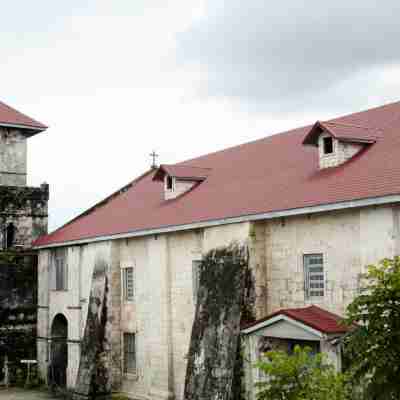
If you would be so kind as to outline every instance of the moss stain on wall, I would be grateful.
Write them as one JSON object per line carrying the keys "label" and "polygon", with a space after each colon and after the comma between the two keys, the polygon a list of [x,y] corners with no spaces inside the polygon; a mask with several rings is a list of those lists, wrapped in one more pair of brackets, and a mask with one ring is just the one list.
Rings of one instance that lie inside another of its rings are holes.
{"label": "moss stain on wall", "polygon": [[200,267],[200,278],[197,303],[190,344],[184,398],[188,400],[206,399],[239,399],[242,391],[237,389],[242,373],[241,347],[239,338],[240,330],[240,325],[243,319],[249,321],[253,319],[254,291],[254,284],[249,266],[249,254],[247,246],[236,243],[212,250],[203,257]]}

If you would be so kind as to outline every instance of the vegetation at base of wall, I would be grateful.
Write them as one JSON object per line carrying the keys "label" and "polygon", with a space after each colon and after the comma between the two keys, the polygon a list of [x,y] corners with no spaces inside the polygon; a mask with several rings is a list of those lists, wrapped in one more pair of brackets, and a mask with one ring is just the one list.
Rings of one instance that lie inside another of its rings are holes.
{"label": "vegetation at base of wall", "polygon": [[118,394],[113,394],[111,398],[113,400],[131,400],[125,395],[121,394],[117,393]]}
{"label": "vegetation at base of wall", "polygon": [[293,354],[289,354],[284,351],[272,351],[265,353],[265,357],[256,364],[257,368],[265,375],[265,380],[256,384],[257,396],[257,400],[349,400],[351,399],[348,387],[346,381],[345,375],[336,372],[334,368],[326,359],[324,354],[313,354],[311,348],[305,347],[295,346]]}
{"label": "vegetation at base of wall", "polygon": [[346,323],[351,326],[359,326],[345,340],[346,357],[350,361],[350,372],[355,383],[364,389],[364,399],[391,400],[400,399],[400,256],[393,259],[384,259],[377,265],[369,265],[366,273],[363,277],[364,284],[361,292],[348,307]]}

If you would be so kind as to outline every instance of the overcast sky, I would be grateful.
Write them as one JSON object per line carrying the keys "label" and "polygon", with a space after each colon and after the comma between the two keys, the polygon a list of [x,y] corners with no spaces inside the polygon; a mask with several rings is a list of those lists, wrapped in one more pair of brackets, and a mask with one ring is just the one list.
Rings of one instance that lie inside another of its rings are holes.
{"label": "overcast sky", "polygon": [[149,153],[155,148],[162,163],[172,163],[302,125],[394,101],[400,100],[400,49],[397,41],[400,36],[400,2],[392,0],[337,0],[333,2],[290,0],[271,2],[263,0],[96,0],[90,1],[14,0],[2,8],[0,82],[2,100],[50,126],[48,131],[29,140],[29,183],[35,186],[46,180],[50,185],[50,229],[56,228],[148,169],[150,162]]}

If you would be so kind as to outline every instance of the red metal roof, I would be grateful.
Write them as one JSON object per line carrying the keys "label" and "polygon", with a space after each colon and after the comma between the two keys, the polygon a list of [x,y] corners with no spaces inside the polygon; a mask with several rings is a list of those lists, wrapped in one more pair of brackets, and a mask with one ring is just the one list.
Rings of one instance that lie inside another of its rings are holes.
{"label": "red metal roof", "polygon": [[308,126],[210,154],[180,163],[175,166],[198,167],[211,170],[207,178],[192,190],[172,200],[165,201],[163,182],[153,180],[156,171],[152,171],[138,179],[125,191],[61,228],[37,241],[35,246],[43,246],[118,234],[137,232],[199,222],[321,205],[396,194],[400,194],[400,102],[328,121],[335,124],[361,126],[380,132],[379,139],[345,163],[335,168],[319,169],[317,148],[301,144],[313,126]]}
{"label": "red metal roof", "polygon": [[0,125],[15,126],[24,127],[27,129],[37,132],[47,129],[47,126],[25,115],[4,103],[0,101]]}
{"label": "red metal roof", "polygon": [[344,319],[343,318],[326,310],[314,305],[303,308],[282,309],[264,318],[247,325],[243,329],[254,327],[279,315],[284,315],[306,325],[323,333],[329,334],[342,333],[348,332],[351,329],[340,322]]}
{"label": "red metal roof", "polygon": [[211,170],[207,168],[203,168],[199,167],[184,165],[169,165],[161,164],[157,172],[154,176],[153,180],[163,180],[165,173],[173,177],[184,179],[189,179],[193,180],[200,181],[204,180],[211,172]]}

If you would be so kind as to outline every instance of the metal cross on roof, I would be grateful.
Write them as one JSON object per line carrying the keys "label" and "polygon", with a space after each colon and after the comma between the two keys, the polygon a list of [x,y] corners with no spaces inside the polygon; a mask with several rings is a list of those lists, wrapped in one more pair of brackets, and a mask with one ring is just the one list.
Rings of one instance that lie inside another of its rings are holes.
{"label": "metal cross on roof", "polygon": [[152,163],[151,167],[153,168],[157,168],[156,159],[160,156],[153,150],[151,154],[150,152],[150,157],[152,157]]}

